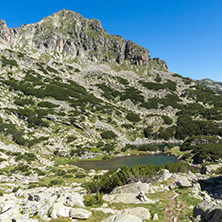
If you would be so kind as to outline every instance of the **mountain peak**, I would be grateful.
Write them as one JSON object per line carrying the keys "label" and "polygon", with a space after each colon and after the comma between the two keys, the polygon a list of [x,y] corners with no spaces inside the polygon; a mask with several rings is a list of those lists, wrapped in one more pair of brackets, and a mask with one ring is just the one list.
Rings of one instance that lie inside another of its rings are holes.
{"label": "mountain peak", "polygon": [[[151,65],[151,58],[148,50],[137,44],[131,41],[126,41],[125,39],[118,35],[117,36],[108,34],[103,28],[99,20],[95,19],[88,19],[77,13],[69,10],[63,9],[49,16],[34,24],[24,25],[16,29],[8,28],[3,19],[0,23],[0,48],[7,48],[7,47],[20,49],[25,52],[29,53],[37,50],[50,55],[51,56],[55,56],[55,54],[59,54],[59,56],[64,58],[68,56],[71,59],[77,59],[80,61],[88,60],[94,62],[116,62],[120,64],[126,62],[126,64],[139,66],[143,65],[147,67]],[[166,69],[168,68],[165,62],[161,60],[155,60],[159,65]]]}

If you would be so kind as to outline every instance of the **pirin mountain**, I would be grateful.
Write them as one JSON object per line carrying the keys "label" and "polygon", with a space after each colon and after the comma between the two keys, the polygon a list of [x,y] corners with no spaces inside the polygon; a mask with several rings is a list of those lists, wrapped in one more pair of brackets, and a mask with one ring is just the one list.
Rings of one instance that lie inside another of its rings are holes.
{"label": "pirin mountain", "polygon": [[[0,137],[2,149],[2,160],[18,155],[17,162],[27,159],[50,165],[58,157],[72,158],[73,157],[90,158],[100,155],[112,156],[134,150],[138,153],[154,149],[149,144],[161,143],[184,144],[181,149],[187,151],[184,158],[190,158],[191,162],[201,162],[207,157],[210,162],[222,156],[220,151],[222,131],[222,96],[216,92],[201,86],[198,82],[169,71],[166,62],[157,58],[151,58],[148,50],[131,41],[127,41],[119,35],[112,35],[102,28],[101,24],[98,20],[84,18],[80,14],[67,10],[62,10],[49,16],[34,24],[26,24],[16,28],[8,28],[5,21],[0,20]],[[5,153],[4,147],[11,148],[10,152]],[[213,144],[214,152],[210,152],[209,146]]]}

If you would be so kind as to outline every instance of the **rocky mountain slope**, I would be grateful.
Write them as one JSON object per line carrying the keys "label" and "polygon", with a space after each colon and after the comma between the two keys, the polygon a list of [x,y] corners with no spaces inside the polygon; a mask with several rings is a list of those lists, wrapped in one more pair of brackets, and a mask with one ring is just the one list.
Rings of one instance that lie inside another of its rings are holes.
{"label": "rocky mountain slope", "polygon": [[[191,163],[200,164],[211,162],[217,162],[216,173],[221,171],[220,165],[222,137],[222,96],[214,91],[207,89],[191,79],[183,77],[168,70],[166,63],[158,58],[151,58],[147,50],[131,41],[127,41],[120,36],[109,35],[102,27],[98,20],[84,18],[77,13],[66,10],[62,10],[34,24],[27,24],[15,29],[7,27],[5,21],[0,21],[0,173],[0,194],[2,203],[23,191],[46,192],[48,188],[58,186],[70,193],[70,186],[81,194],[81,188],[77,187],[87,180],[96,179],[104,171],[85,171],[74,166],[66,165],[71,162],[84,159],[104,160],[115,156],[141,153],[145,154],[156,151],[156,147],[149,144],[169,143],[167,153],[180,155],[185,160]],[[7,213],[11,212],[10,217],[14,217],[14,212],[20,212],[20,206],[24,205],[24,212],[32,210],[29,215],[33,216],[36,212],[34,208],[47,205],[50,209],[45,215],[55,215],[49,217],[57,217],[55,202],[60,195],[49,194],[50,204],[45,200],[34,206],[31,202],[22,203],[18,197],[14,198],[17,204],[14,211],[9,211],[12,207],[10,203],[0,207],[0,215],[8,217]],[[183,144],[182,148],[174,147],[170,143]],[[67,196],[62,190],[61,204]],[[70,208],[64,207],[65,212],[74,213]],[[165,199],[173,198],[169,190]],[[163,213],[161,220],[166,221]],[[48,189],[56,193],[56,189]],[[39,220],[38,215],[33,221]],[[187,200],[182,201],[181,207]],[[186,190],[186,197],[190,191]]]}
{"label": "rocky mountain slope", "polygon": [[219,93],[222,93],[222,83],[217,81],[214,81],[210,79],[205,78],[207,79],[205,79],[199,80],[198,83],[199,83],[207,88],[211,89]]}
{"label": "rocky mountain slope", "polygon": [[12,141],[25,149],[31,149],[35,154],[38,149],[39,155],[47,155],[55,153],[61,156],[83,156],[85,152],[90,157],[94,157],[102,151],[110,152],[114,151],[118,152],[128,144],[135,145],[166,141],[174,143],[180,143],[186,138],[193,135],[221,135],[221,96],[200,86],[193,80],[168,71],[166,63],[159,59],[151,59],[148,51],[140,46],[119,36],[110,35],[104,30],[98,20],[84,18],[77,13],[65,9],[34,24],[24,25],[16,29],[7,27],[5,22],[1,20],[0,31],[0,75],[1,83],[0,100],[1,108],[0,113],[1,123],[0,128],[2,140]]}

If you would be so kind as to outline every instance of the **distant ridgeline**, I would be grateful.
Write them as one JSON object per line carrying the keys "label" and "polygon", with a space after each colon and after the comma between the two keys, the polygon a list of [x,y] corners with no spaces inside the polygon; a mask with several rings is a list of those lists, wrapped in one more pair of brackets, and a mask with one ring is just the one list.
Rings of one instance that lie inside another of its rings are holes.
{"label": "distant ridgeline", "polygon": [[0,21],[0,76],[1,82],[0,89],[0,133],[2,140],[19,145],[35,155],[38,151],[39,155],[50,152],[54,156],[67,157],[76,156],[89,158],[102,153],[108,156],[129,152],[142,153],[152,150],[152,146],[144,150],[137,144],[160,143],[181,143],[185,142],[181,149],[185,152],[184,158],[200,163],[205,159],[214,161],[222,157],[221,149],[222,121],[222,96],[214,91],[203,86],[193,80],[168,71],[166,63],[158,58],[151,58],[147,50],[131,41],[127,41],[120,36],[110,35],[102,27],[99,21],[95,19],[87,19],[72,11],[62,10],[34,24],[24,25],[16,29],[7,27],[4,21]]}

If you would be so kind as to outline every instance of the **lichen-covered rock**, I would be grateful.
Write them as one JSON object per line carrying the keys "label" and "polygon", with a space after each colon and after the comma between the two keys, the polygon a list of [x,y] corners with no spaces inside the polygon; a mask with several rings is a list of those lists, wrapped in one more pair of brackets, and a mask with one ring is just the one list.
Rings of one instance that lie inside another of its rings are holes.
{"label": "lichen-covered rock", "polygon": [[160,179],[165,181],[169,179],[170,177],[171,179],[172,173],[169,173],[169,170],[165,169],[164,168],[163,173],[160,178]]}
{"label": "lichen-covered rock", "polygon": [[187,177],[183,176],[185,177],[181,177],[176,183],[177,184],[179,188],[192,187],[192,185],[190,181],[189,181]]}
{"label": "lichen-covered rock", "polygon": [[0,221],[5,222],[10,222],[14,221],[23,222],[29,221],[32,222],[36,222],[39,220],[35,219],[30,219],[28,215],[22,215],[21,213],[21,209],[19,205],[15,205],[6,211],[1,213],[0,216]]}
{"label": "lichen-covered rock", "polygon": [[76,219],[83,219],[81,220],[88,219],[92,214],[92,212],[88,210],[80,208],[71,208],[69,215],[71,218]]}
{"label": "lichen-covered rock", "polygon": [[[125,203],[130,203],[141,204],[141,200],[139,200],[138,195],[138,193],[122,193],[124,194],[120,194],[104,195],[103,198],[104,200],[112,203],[116,203],[120,202]],[[147,198],[145,202],[142,203],[151,204],[153,204],[157,201],[150,200],[152,199]]]}
{"label": "lichen-covered rock", "polygon": [[217,201],[214,201],[210,202],[203,202],[199,204],[194,207],[193,212],[194,221],[200,221],[217,222],[221,222],[222,220],[222,203]]}
{"label": "lichen-covered rock", "polygon": [[143,220],[150,220],[151,216],[149,210],[149,209],[142,207],[135,207],[137,208],[130,209],[129,208],[126,212],[131,215],[134,215],[138,217]]}
{"label": "lichen-covered rock", "polygon": [[128,193],[137,193],[143,191],[145,193],[149,193],[150,186],[148,185],[150,184],[139,182],[135,183],[129,184],[123,186],[117,187],[111,192],[111,194],[115,194]]}
{"label": "lichen-covered rock", "polygon": [[62,203],[56,203],[50,208],[49,213],[49,214],[51,218],[64,217],[69,217],[71,209],[72,208],[64,206]]}

